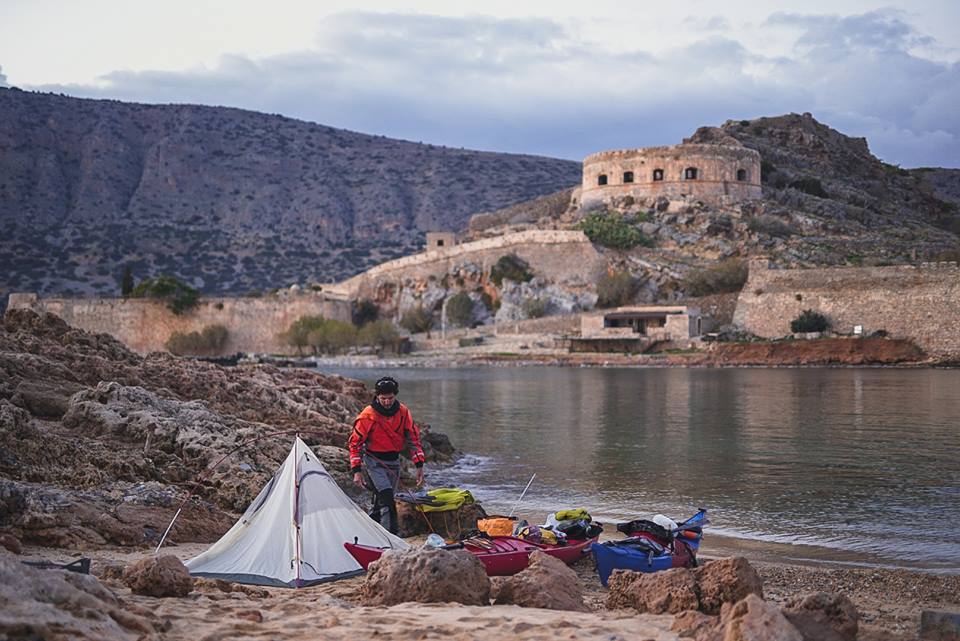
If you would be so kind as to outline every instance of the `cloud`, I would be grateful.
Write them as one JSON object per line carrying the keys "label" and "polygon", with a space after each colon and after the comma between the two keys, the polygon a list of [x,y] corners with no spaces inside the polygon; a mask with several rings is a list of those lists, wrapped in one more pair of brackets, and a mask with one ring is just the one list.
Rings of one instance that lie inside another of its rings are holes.
{"label": "cloud", "polygon": [[79,95],[151,102],[188,102],[241,107],[292,116],[353,130],[468,148],[531,153],[579,159],[599,149],[675,143],[701,125],[765,115],[807,111],[847,134],[868,137],[875,154],[903,165],[958,166],[960,75],[957,64],[937,62],[914,52],[936,45],[929,37],[917,32],[899,12],[877,11],[847,17],[775,13],[760,26],[767,33],[787,34],[787,53],[775,56],[754,51],[747,37],[731,38],[721,17],[688,22],[694,40],[671,49],[614,48],[588,38],[577,28],[544,18],[502,19],[484,16],[454,17],[401,13],[344,12],[322,21],[312,49],[256,59],[238,55],[223,56],[216,65],[183,71],[117,71],[104,76],[97,85],[34,87]]}
{"label": "cloud", "polygon": [[2,69],[2,65],[0,65],[0,87],[8,87],[6,75],[3,74]]}

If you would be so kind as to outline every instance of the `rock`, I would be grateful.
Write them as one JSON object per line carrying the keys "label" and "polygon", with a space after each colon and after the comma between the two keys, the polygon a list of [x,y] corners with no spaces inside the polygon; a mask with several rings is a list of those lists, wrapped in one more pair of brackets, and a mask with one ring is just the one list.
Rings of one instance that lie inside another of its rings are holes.
{"label": "rock", "polygon": [[428,603],[453,602],[469,605],[489,605],[490,583],[482,563],[472,554],[464,550],[452,551],[428,548],[412,548],[398,552],[387,552],[381,558],[370,565],[361,593],[363,605],[392,605],[411,601]]}
{"label": "rock", "polygon": [[642,612],[675,614],[687,610],[698,610],[707,614],[719,614],[722,604],[737,602],[749,594],[756,594],[762,598],[762,581],[751,565],[743,557],[733,557],[714,561],[694,569],[680,568],[651,573],[642,573],[616,569],[610,577],[610,595],[607,603],[610,608],[630,607]]}
{"label": "rock", "polygon": [[579,611],[589,611],[583,600],[583,589],[576,573],[560,560],[542,552],[532,552],[528,567],[499,584],[494,600],[494,604],[511,604],[521,606],[556,610]]}
{"label": "rock", "polygon": [[0,554],[0,639],[61,639],[101,641],[134,641],[154,633],[154,627],[149,619],[125,610],[120,601],[93,576],[32,568],[24,565],[12,557]]}
{"label": "rock", "polygon": [[162,597],[172,596],[179,597],[186,596],[193,588],[193,579],[184,565],[178,558],[172,555],[165,555],[158,557],[147,557],[132,564],[125,569],[122,576],[123,582],[135,593],[149,596]]}
{"label": "rock", "polygon": [[414,504],[396,501],[400,536],[405,537],[435,532],[447,539],[458,539],[461,533],[470,530],[477,529],[477,519],[486,518],[487,514],[479,503],[465,504],[456,510],[436,512],[423,512]]}
{"label": "rock", "polygon": [[730,557],[709,562],[694,570],[697,577],[699,600],[699,610],[708,614],[717,614],[724,602],[738,602],[751,593],[763,599],[762,580],[756,571],[744,557]]}
{"label": "rock", "polygon": [[259,610],[252,609],[250,610],[242,610],[235,612],[233,616],[240,619],[251,621],[257,623],[263,623],[263,613]]}
{"label": "rock", "polygon": [[671,631],[677,632],[678,636],[697,639],[706,638],[712,630],[716,627],[719,617],[705,614],[696,610],[686,610],[676,615],[671,626]]}
{"label": "rock", "polygon": [[610,577],[607,607],[613,609],[630,607],[642,612],[657,614],[671,613],[675,614],[688,610],[699,610],[699,602],[697,581],[693,571],[686,568],[676,568],[659,572],[645,573],[622,570],[615,570]]}
{"label": "rock", "polygon": [[714,641],[803,641],[802,635],[787,619],[776,605],[764,601],[755,594],[749,594],[746,598],[734,604],[728,603],[724,605],[719,624],[705,640]]}
{"label": "rock", "polygon": [[4,533],[5,534],[0,534],[0,547],[1,547],[14,554],[18,555],[22,554],[22,546],[20,540],[13,535]]}
{"label": "rock", "polygon": [[955,641],[960,640],[960,613],[956,613],[928,610],[922,610],[920,621],[920,640],[925,641]]}
{"label": "rock", "polygon": [[17,387],[14,395],[11,400],[15,404],[28,410],[32,415],[42,418],[50,418],[59,419],[66,413],[71,396],[82,389],[82,385],[63,381],[56,383],[51,383],[43,381],[21,381]]}
{"label": "rock", "polygon": [[859,623],[859,614],[856,607],[850,599],[844,595],[820,592],[790,599],[782,607],[783,613],[792,624],[799,630],[806,641],[856,641]]}

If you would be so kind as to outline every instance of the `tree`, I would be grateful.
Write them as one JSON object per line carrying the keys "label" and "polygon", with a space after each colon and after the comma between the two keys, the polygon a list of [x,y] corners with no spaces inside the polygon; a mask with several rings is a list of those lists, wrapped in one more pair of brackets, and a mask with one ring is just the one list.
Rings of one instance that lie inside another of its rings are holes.
{"label": "tree", "polygon": [[129,264],[124,267],[124,269],[121,281],[121,296],[125,298],[131,295],[134,289],[135,285],[131,267]]}
{"label": "tree", "polygon": [[629,272],[623,272],[603,275],[597,285],[598,307],[616,307],[624,305],[631,301],[637,289],[637,282]]}
{"label": "tree", "polygon": [[508,279],[517,282],[528,282],[533,278],[533,274],[528,263],[524,260],[515,254],[508,254],[500,257],[495,264],[491,267],[490,276],[490,280],[499,288],[502,284],[503,279]]}
{"label": "tree", "polygon": [[539,297],[529,297],[522,302],[522,308],[527,318],[532,319],[540,318],[545,315],[549,305],[549,301],[547,299]]}
{"label": "tree", "polygon": [[419,333],[429,331],[433,325],[433,320],[432,315],[421,307],[417,307],[406,312],[400,320],[401,327],[412,333]]}
{"label": "tree", "polygon": [[375,346],[383,349],[394,346],[399,336],[397,331],[393,324],[385,320],[378,320],[365,325],[358,331],[357,342],[362,345]]}
{"label": "tree", "polygon": [[137,298],[152,298],[166,301],[168,307],[174,314],[179,315],[191,309],[197,305],[199,297],[199,291],[187,285],[175,277],[167,275],[161,275],[153,279],[147,279],[138,284],[131,292],[131,296]]}
{"label": "tree", "polygon": [[446,312],[447,318],[453,325],[461,327],[466,327],[470,325],[473,318],[473,310],[474,302],[466,292],[461,291],[447,300],[446,307]]}
{"label": "tree", "polygon": [[347,322],[336,320],[330,320],[324,325],[323,331],[325,340],[326,350],[331,353],[339,353],[356,344],[357,334],[357,328],[352,324]]}
{"label": "tree", "polygon": [[165,344],[166,349],[176,355],[210,355],[219,353],[226,343],[229,332],[222,324],[204,326],[200,332],[195,331],[187,333],[173,332]]}
{"label": "tree", "polygon": [[309,339],[311,334],[321,328],[327,322],[325,318],[321,316],[304,315],[295,320],[287,330],[280,334],[279,338],[282,343],[296,347],[299,355],[302,355],[302,348],[312,344]]}
{"label": "tree", "polygon": [[371,300],[366,299],[356,302],[352,311],[352,323],[358,327],[361,327],[371,322],[376,321],[379,315],[379,307]]}

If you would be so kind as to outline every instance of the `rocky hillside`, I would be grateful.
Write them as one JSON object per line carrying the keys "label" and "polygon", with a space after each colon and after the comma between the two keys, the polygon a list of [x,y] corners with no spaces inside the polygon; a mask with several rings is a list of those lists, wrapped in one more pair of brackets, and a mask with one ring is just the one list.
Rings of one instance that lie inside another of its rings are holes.
{"label": "rocky hillside", "polygon": [[[369,396],[360,382],[301,370],[280,370],[270,366],[226,368],[156,353],[143,359],[106,334],[94,335],[69,327],[58,317],[11,309],[0,324],[0,534],[12,534],[23,541],[69,548],[100,544],[125,545],[155,544],[187,491],[196,488],[198,500],[189,503],[172,532],[173,541],[215,541],[235,520],[229,513],[244,510],[290,450],[294,431],[298,429],[345,491],[355,492],[349,476],[345,446],[355,415]],[[434,460],[452,452],[446,439],[424,430],[425,449]],[[223,462],[203,478],[201,474],[222,458]]]}
{"label": "rocky hillside", "polygon": [[579,163],[539,157],[470,151],[371,136],[277,116],[226,108],[179,105],[145,105],[0,89],[0,248],[0,302],[9,291],[38,291],[43,294],[116,294],[122,269],[129,264],[138,280],[161,273],[174,273],[208,293],[242,293],[309,281],[332,282],[388,259],[421,249],[425,230],[462,230],[471,214],[508,206],[579,183]]}
{"label": "rocky hillside", "polygon": [[[634,300],[641,302],[672,300],[689,296],[687,277],[695,270],[708,268],[725,259],[764,255],[783,267],[898,264],[930,260],[958,260],[960,251],[960,170],[938,169],[904,170],[873,157],[865,140],[847,136],[815,120],[810,114],[793,115],[728,122],[721,127],[702,127],[684,142],[742,144],[761,152],[763,199],[727,206],[708,205],[694,198],[675,200],[625,197],[606,206],[607,212],[640,231],[651,241],[628,251],[601,248],[613,270],[631,272],[639,286]],[[468,228],[477,237],[530,228],[570,228],[578,225],[590,213],[574,206],[560,206],[555,195],[473,217]]]}

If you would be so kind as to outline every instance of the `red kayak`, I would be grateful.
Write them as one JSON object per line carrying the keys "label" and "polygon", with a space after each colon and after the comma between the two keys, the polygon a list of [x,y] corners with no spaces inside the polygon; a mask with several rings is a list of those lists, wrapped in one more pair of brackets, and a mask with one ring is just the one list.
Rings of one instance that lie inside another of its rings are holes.
{"label": "red kayak", "polygon": [[[597,541],[596,537],[585,540],[572,540],[563,545],[537,544],[514,537],[492,537],[482,540],[484,544],[467,541],[444,549],[465,549],[475,555],[484,565],[488,576],[507,576],[519,572],[528,566],[530,553],[538,550],[555,557],[568,564],[580,559],[589,552],[590,545]],[[355,543],[343,543],[347,550],[366,571],[368,565],[383,555],[384,549]]]}

